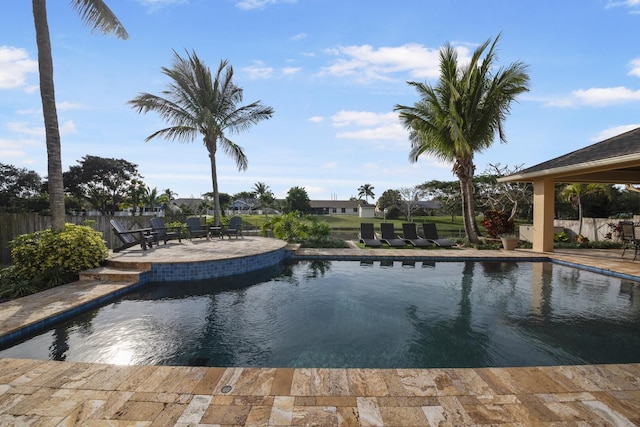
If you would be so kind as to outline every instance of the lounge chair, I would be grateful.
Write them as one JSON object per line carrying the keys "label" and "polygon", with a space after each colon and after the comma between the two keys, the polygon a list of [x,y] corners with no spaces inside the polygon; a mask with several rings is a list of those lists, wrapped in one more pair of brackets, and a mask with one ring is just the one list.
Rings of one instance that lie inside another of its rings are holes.
{"label": "lounge chair", "polygon": [[169,227],[166,226],[163,218],[155,217],[150,220],[151,227],[153,231],[157,233],[158,241],[163,241],[166,246],[167,241],[171,239],[178,239],[181,243],[181,227],[177,226],[173,226]]}
{"label": "lounge chair", "polygon": [[115,232],[116,235],[123,244],[117,248],[113,249],[113,252],[118,252],[136,245],[140,243],[142,250],[153,247],[153,241],[157,241],[157,234],[153,232],[151,228],[135,229],[127,230],[117,219],[111,219],[110,223]]}
{"label": "lounge chair", "polygon": [[239,216],[234,216],[230,219],[228,228],[223,227],[221,237],[226,235],[230,239],[233,234],[237,240],[238,236],[243,238],[241,229],[242,227],[242,218]]}
{"label": "lounge chair", "polygon": [[187,228],[187,233],[190,241],[194,238],[204,237],[208,239],[209,237],[209,227],[205,225],[205,226],[202,225],[199,218],[196,217],[186,218]]}
{"label": "lounge chair", "polygon": [[395,231],[394,224],[392,223],[380,223],[381,235],[381,241],[392,247],[403,247],[407,246],[407,242],[400,238],[398,236]]}
{"label": "lounge chair", "polygon": [[382,242],[375,236],[374,227],[374,223],[360,223],[360,230],[359,241],[366,246],[371,247],[382,247]]}
{"label": "lounge chair", "polygon": [[634,248],[634,256],[633,260],[636,260],[638,253],[640,245],[640,237],[637,237],[634,223],[629,221],[625,221],[620,223],[622,234],[621,236],[623,244],[623,251],[622,256],[623,258],[625,253],[628,248]]}
{"label": "lounge chair", "polygon": [[432,246],[433,242],[427,239],[420,237],[417,232],[417,227],[415,223],[402,223],[403,235],[404,241],[414,246],[423,248]]}
{"label": "lounge chair", "polygon": [[449,247],[456,246],[456,243],[448,239],[444,238],[439,238],[439,237],[435,223],[423,223],[423,230],[425,239],[429,240],[437,246],[442,247]]}

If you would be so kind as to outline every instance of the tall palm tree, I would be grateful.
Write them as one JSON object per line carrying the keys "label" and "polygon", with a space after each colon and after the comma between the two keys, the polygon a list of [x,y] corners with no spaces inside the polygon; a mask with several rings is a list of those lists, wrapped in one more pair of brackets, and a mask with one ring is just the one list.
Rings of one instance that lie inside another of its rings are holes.
{"label": "tall palm tree", "polygon": [[[400,118],[410,133],[411,148],[409,158],[411,162],[416,162],[421,154],[430,155],[453,164],[453,173],[459,178],[462,195],[463,218],[466,235],[471,242],[479,242],[480,231],[476,222],[472,180],[475,173],[474,154],[492,146],[496,132],[502,142],[506,142],[504,131],[504,121],[516,96],[529,90],[529,77],[526,71],[527,66],[520,62],[516,62],[505,68],[495,69],[497,57],[496,48],[500,35],[491,44],[491,38],[476,49],[468,65],[459,64],[456,50],[449,43],[440,50],[440,77],[435,86],[417,82],[407,82],[419,92],[420,100],[412,106],[396,105],[395,111],[399,111]],[[482,59],[483,53],[490,44],[490,49]]]}
{"label": "tall palm tree", "polygon": [[[48,187],[52,224],[52,229],[58,231],[64,230],[65,224],[64,188],[62,175],[61,148],[53,78],[53,63],[47,15],[46,6],[46,0],[32,0],[32,4],[37,44],[41,95],[46,136],[46,141],[48,164]],[[127,39],[128,35],[122,24],[102,0],[72,0],[71,5],[79,14],[84,24],[92,27],[92,31],[98,30],[106,34],[113,33],[119,38]]]}
{"label": "tall palm tree", "polygon": [[201,134],[210,159],[214,204],[214,224],[220,225],[220,206],[216,162],[215,156],[219,145],[225,152],[234,159],[239,170],[246,170],[249,162],[241,147],[225,136],[225,132],[234,133],[246,130],[251,126],[272,116],[273,109],[257,101],[247,105],[239,106],[243,98],[243,89],[232,83],[233,69],[226,59],[220,62],[215,78],[213,78],[210,69],[199,59],[194,51],[183,58],[174,51],[174,60],[171,68],[162,67],[162,72],[172,80],[167,90],[161,92],[161,96],[143,93],[128,102],[140,113],[156,112],[169,123],[169,127],[156,131],[144,140],[148,141],[159,136],[172,140],[187,142],[193,141],[197,135]]}
{"label": "tall palm tree", "polygon": [[365,202],[368,203],[368,197],[372,197],[372,199],[375,195],[373,192],[374,188],[372,185],[367,183],[363,185],[358,188],[358,197],[362,198],[363,197],[365,198]]}
{"label": "tall palm tree", "polygon": [[584,196],[596,194],[603,194],[608,198],[610,198],[610,188],[602,184],[595,184],[591,183],[589,184],[571,183],[562,188],[559,195],[565,200],[571,202],[572,206],[578,209],[579,225],[578,236],[582,236],[583,216],[583,205],[582,200]]}

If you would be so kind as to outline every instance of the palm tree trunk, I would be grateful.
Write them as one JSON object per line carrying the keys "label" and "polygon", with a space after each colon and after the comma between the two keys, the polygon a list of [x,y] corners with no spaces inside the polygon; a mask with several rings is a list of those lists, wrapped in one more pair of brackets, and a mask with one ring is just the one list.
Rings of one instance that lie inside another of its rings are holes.
{"label": "palm tree trunk", "polygon": [[48,164],[48,183],[49,201],[51,213],[52,227],[54,231],[65,230],[65,218],[64,191],[62,173],[61,148],[54,88],[52,55],[46,9],[46,0],[33,0],[32,4],[37,44],[41,95],[46,136],[46,141]]}
{"label": "palm tree trunk", "polygon": [[214,209],[214,226],[220,226],[220,213],[221,209],[220,206],[218,186],[217,177],[217,170],[215,156],[215,151],[210,151],[209,154],[211,166],[211,172],[213,187]]}

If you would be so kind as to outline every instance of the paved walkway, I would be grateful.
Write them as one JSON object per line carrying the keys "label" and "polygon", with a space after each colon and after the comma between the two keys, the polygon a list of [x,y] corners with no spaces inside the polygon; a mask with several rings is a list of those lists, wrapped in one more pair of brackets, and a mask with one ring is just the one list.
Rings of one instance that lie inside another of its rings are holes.
{"label": "paved walkway", "polygon": [[[473,425],[600,425],[623,426],[640,425],[640,364],[510,368],[457,369],[275,369],[139,366],[124,366],[0,358],[0,425],[82,426],[215,425],[349,425],[376,426]],[[135,275],[152,263],[237,256],[268,250],[283,243],[274,239],[248,237],[240,240],[176,242],[144,252],[134,249],[112,256],[112,262],[119,268],[108,267],[90,272],[81,281],[0,305],[0,335],[33,322],[135,283]],[[359,249],[305,250],[300,252],[310,256],[327,254],[348,257],[359,255],[410,257],[423,254],[436,257],[491,257],[528,258],[541,255],[629,275],[640,276],[640,263],[621,258],[618,250],[558,251],[552,254],[539,254],[528,251],[427,250]]]}

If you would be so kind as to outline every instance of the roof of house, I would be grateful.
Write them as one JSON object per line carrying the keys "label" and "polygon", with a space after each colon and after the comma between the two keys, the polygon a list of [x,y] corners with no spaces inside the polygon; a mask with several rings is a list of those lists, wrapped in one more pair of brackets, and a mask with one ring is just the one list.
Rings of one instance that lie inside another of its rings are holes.
{"label": "roof of house", "polygon": [[546,177],[553,178],[558,182],[624,183],[640,183],[640,127],[586,147],[555,158],[522,170],[517,173],[498,179],[502,182],[517,181],[530,181]]}

